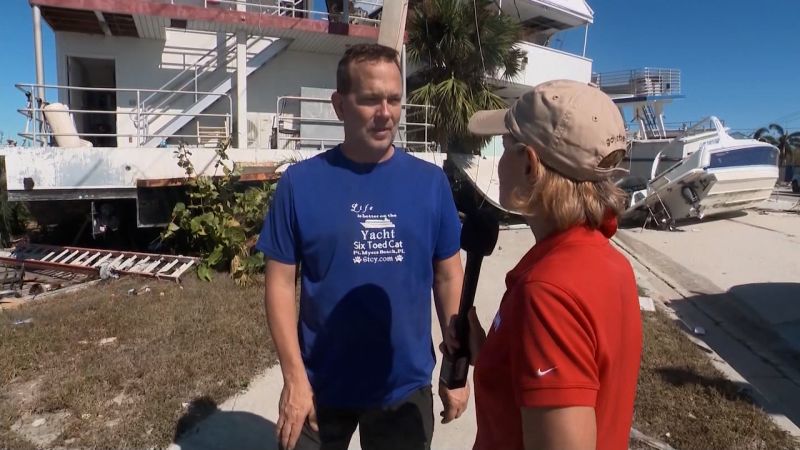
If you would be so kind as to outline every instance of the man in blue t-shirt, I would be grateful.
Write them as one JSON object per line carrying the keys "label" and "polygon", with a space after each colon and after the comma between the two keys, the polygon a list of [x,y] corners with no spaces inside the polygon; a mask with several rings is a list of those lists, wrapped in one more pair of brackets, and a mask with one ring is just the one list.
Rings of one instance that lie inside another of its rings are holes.
{"label": "man in blue t-shirt", "polygon": [[[463,276],[459,252],[460,225],[447,179],[441,169],[392,146],[401,114],[402,82],[396,50],[375,44],[353,45],[339,62],[336,91],[331,98],[337,115],[344,123],[344,143],[313,158],[290,166],[280,180],[256,248],[267,256],[265,301],[270,330],[276,347],[284,380],[276,431],[283,448],[345,449],[358,425],[363,449],[429,449],[433,428],[431,378],[435,357],[431,334],[431,288],[442,328],[457,313]],[[461,415],[466,406],[470,388],[451,390],[438,386],[444,407],[443,424]],[[301,268],[299,323],[295,303],[296,266]]]}

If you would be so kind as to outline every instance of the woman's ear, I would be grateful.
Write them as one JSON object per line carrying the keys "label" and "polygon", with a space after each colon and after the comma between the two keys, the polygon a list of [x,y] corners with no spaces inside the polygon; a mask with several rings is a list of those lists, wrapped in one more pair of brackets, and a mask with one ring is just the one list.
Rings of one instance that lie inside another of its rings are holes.
{"label": "woman's ear", "polygon": [[534,169],[539,167],[539,159],[532,147],[526,146],[524,151],[526,156],[525,167],[525,173],[528,177],[531,182],[535,180],[538,176],[538,170]]}

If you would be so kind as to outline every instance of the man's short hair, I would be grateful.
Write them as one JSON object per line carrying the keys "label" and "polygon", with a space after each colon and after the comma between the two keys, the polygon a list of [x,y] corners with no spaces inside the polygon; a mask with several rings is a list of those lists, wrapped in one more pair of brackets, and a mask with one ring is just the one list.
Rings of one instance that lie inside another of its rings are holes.
{"label": "man's short hair", "polygon": [[337,72],[336,86],[338,94],[348,94],[352,87],[352,81],[349,69],[352,62],[393,62],[400,70],[399,57],[398,52],[392,48],[378,44],[357,44],[348,49],[338,63]]}

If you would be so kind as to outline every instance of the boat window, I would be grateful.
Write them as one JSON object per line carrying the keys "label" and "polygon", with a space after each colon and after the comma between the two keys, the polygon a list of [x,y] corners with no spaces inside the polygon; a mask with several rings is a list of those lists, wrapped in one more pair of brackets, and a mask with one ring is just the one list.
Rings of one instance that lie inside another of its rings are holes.
{"label": "boat window", "polygon": [[716,168],[742,166],[761,165],[770,165],[774,166],[778,164],[778,149],[768,146],[758,146],[756,147],[749,147],[716,152],[710,154],[710,168]]}

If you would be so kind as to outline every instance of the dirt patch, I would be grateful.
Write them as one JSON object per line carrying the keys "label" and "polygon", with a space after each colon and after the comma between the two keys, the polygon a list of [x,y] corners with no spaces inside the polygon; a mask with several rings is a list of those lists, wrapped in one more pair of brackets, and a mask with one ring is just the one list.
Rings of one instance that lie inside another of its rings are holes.
{"label": "dirt patch", "polygon": [[71,414],[65,411],[60,411],[51,413],[26,415],[17,420],[11,427],[10,430],[23,438],[39,447],[48,447],[61,435]]}
{"label": "dirt patch", "polygon": [[17,379],[13,380],[6,385],[2,393],[0,393],[0,401],[6,402],[17,405],[21,408],[27,409],[37,401],[38,399],[42,384],[42,377],[38,377],[29,380]]}
{"label": "dirt patch", "polygon": [[[33,448],[37,445],[102,448],[133,448],[164,447],[172,441],[178,420],[186,412],[183,405],[197,398],[206,397],[218,403],[245,388],[253,377],[276,361],[267,330],[263,307],[263,284],[241,289],[223,274],[209,284],[187,275],[182,286],[175,283],[129,277],[100,284],[78,292],[0,312],[0,448]],[[127,294],[132,289],[138,291],[147,284],[151,291],[138,295]]]}
{"label": "dirt patch", "polygon": [[[706,353],[687,338],[678,327],[664,313],[643,313],[644,348],[635,409],[634,425],[639,431],[681,450],[700,449],[800,449],[800,444],[772,422],[764,411],[754,404],[748,394],[749,386],[735,383],[725,378],[711,364]],[[646,448],[640,442],[633,448]]]}

